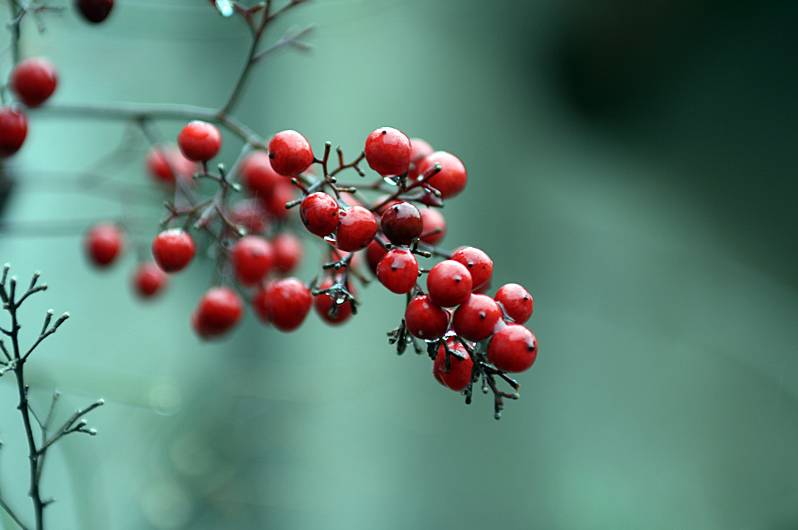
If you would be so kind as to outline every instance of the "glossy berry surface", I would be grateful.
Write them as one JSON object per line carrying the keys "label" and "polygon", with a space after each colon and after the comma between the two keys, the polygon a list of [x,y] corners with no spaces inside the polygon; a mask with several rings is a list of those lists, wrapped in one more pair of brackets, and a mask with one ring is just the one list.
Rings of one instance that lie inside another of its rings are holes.
{"label": "glossy berry surface", "polygon": [[434,304],[444,307],[452,307],[461,304],[467,300],[471,294],[472,284],[471,276],[467,268],[459,262],[452,260],[445,260],[435,265],[427,275],[427,287],[430,298]]}
{"label": "glossy berry surface", "polygon": [[408,171],[411,158],[411,143],[409,139],[402,131],[389,127],[382,127],[369,134],[365,143],[365,154],[366,160],[370,167],[383,176],[401,175]]}
{"label": "glossy berry surface", "polygon": [[431,169],[437,164],[441,165],[441,170],[436,174],[429,178],[428,183],[442,193],[441,196],[445,199],[453,197],[462,192],[466,185],[467,181],[467,172],[462,162],[456,156],[444,151],[437,151],[421,160],[418,165],[418,173],[423,174]]}
{"label": "glossy berry surface", "polygon": [[124,239],[121,230],[116,226],[112,224],[100,224],[95,226],[87,233],[85,241],[85,249],[88,257],[94,265],[101,268],[109,266],[114,262],[121,253],[124,245]]}
{"label": "glossy berry surface", "polygon": [[[333,325],[341,324],[348,320],[353,313],[353,301],[347,300],[342,304],[336,306],[333,294],[327,293],[323,293],[314,296],[314,305],[315,309],[321,318],[326,322]],[[322,290],[329,289],[333,284],[332,280],[326,279],[318,288]]]}
{"label": "glossy berry surface", "polygon": [[246,286],[251,286],[259,282],[268,274],[272,267],[274,260],[272,246],[268,241],[261,237],[253,235],[249,235],[242,238],[235,243],[231,250],[231,259],[236,279],[242,284]]}
{"label": "glossy berry surface", "polygon": [[407,306],[405,313],[405,321],[408,331],[414,336],[421,339],[430,340],[436,339],[441,337],[446,333],[449,320],[449,314],[443,309],[432,303],[427,295],[416,296]]}
{"label": "glossy berry surface", "polygon": [[501,370],[512,372],[523,372],[532,366],[536,359],[538,350],[537,339],[531,331],[521,325],[510,324],[497,331],[491,339],[487,350],[488,360]]}
{"label": "glossy berry surface", "polygon": [[438,243],[446,236],[446,222],[442,213],[437,208],[422,208],[420,212],[422,220],[422,230],[421,241],[433,245]]}
{"label": "glossy berry surface", "polygon": [[501,310],[493,299],[485,295],[479,294],[472,294],[467,301],[458,307],[454,314],[453,321],[453,328],[461,337],[473,341],[483,340],[491,335],[501,320]]}
{"label": "glossy berry surface", "polygon": [[334,198],[328,194],[321,192],[315,192],[305,197],[300,206],[300,216],[303,223],[310,232],[316,235],[323,237],[335,232],[339,222],[339,208],[338,204]]}
{"label": "glossy berry surface", "polygon": [[467,351],[461,343],[450,339],[447,342],[450,352],[448,356],[449,360],[449,366],[447,367],[446,359],[447,355],[445,346],[441,344],[437,351],[433,366],[433,375],[439,383],[455,391],[462,391],[468,386],[471,380],[473,367],[473,361]]}
{"label": "glossy berry surface", "polygon": [[276,236],[272,241],[272,245],[274,253],[274,266],[276,270],[282,273],[290,273],[297,267],[301,260],[303,255],[303,248],[299,239],[295,236],[289,233],[283,233]]}
{"label": "glossy berry surface", "polygon": [[366,247],[366,259],[370,269],[376,275],[378,264],[387,253],[387,249],[375,239]]}
{"label": "glossy berry surface", "polygon": [[168,273],[172,273],[177,272],[183,269],[190,263],[194,256],[196,249],[192,236],[182,229],[168,229],[159,233],[154,239],[152,245],[152,251],[155,261],[162,270]]}
{"label": "glossy berry surface", "polygon": [[97,24],[103,22],[110,14],[114,5],[114,0],[76,0],[75,4],[84,19],[91,23]]}
{"label": "glossy berry surface", "polygon": [[383,211],[381,218],[381,228],[386,237],[393,243],[399,245],[407,245],[420,236],[423,229],[423,223],[421,214],[415,206],[407,202],[401,201],[392,204]]}
{"label": "glossy berry surface", "polygon": [[42,58],[29,58],[19,63],[12,72],[10,84],[12,89],[18,98],[29,107],[37,107],[46,101],[56,91],[58,80],[56,69],[50,61]]}
{"label": "glossy berry surface", "polygon": [[523,324],[529,319],[533,312],[534,306],[534,300],[531,294],[521,285],[514,283],[509,283],[502,286],[498,289],[494,298],[498,302],[502,305],[506,314],[517,324]]}
{"label": "glossy berry surface", "polygon": [[339,224],[336,234],[336,245],[340,250],[349,251],[355,251],[364,248],[373,240],[378,228],[375,218],[371,211],[361,206],[356,205],[348,209],[341,210],[339,216]]}
{"label": "glossy berry surface", "polygon": [[235,291],[226,287],[215,287],[207,291],[200,301],[195,311],[192,319],[195,330],[200,337],[207,338],[217,337],[224,334],[235,326],[241,318],[243,311],[242,303]]}
{"label": "glossy berry surface", "polygon": [[151,176],[157,181],[170,185],[174,185],[177,176],[187,182],[191,182],[191,178],[197,169],[197,165],[193,162],[185,157],[179,149],[175,146],[159,146],[150,150],[146,160],[147,169]]}
{"label": "glossy berry surface", "polygon": [[148,299],[158,295],[166,286],[168,282],[168,276],[155,263],[150,262],[140,264],[136,269],[133,280],[133,286],[136,293],[142,298]]}
{"label": "glossy berry surface", "polygon": [[475,291],[489,285],[493,272],[493,262],[489,256],[481,250],[473,247],[460,247],[453,252],[451,259],[460,262],[468,268],[472,278],[472,289]]}
{"label": "glossy berry surface", "polygon": [[255,151],[247,156],[242,164],[240,172],[242,182],[251,195],[263,199],[269,197],[272,193],[277,185],[285,182],[285,178],[277,173],[272,167],[269,157],[264,151]]}
{"label": "glossy berry surface", "polygon": [[312,296],[308,287],[296,278],[286,278],[269,283],[266,287],[259,290],[253,301],[254,306],[259,316],[266,322],[271,322],[274,326],[283,331],[291,331],[299,327],[305,319],[312,305]]}
{"label": "glossy berry surface", "polygon": [[395,293],[400,294],[409,292],[415,286],[418,276],[419,268],[418,263],[414,255],[407,249],[394,248],[386,253],[384,257],[379,262],[376,273],[378,279],[386,288]]}
{"label": "glossy berry surface", "polygon": [[2,107],[0,110],[0,156],[7,157],[16,153],[23,145],[27,135],[28,127],[28,122],[27,117],[23,112],[11,107]]}
{"label": "glossy berry surface", "polygon": [[305,137],[296,131],[290,130],[285,130],[274,135],[270,141],[268,146],[269,156],[273,169],[282,176],[294,177],[307,170],[314,161],[314,156],[310,144]]}
{"label": "glossy berry surface", "polygon": [[190,160],[197,162],[206,162],[216,156],[221,148],[222,138],[218,129],[213,125],[203,121],[195,120],[186,125],[179,134],[178,139],[178,144],[180,149],[184,156]]}

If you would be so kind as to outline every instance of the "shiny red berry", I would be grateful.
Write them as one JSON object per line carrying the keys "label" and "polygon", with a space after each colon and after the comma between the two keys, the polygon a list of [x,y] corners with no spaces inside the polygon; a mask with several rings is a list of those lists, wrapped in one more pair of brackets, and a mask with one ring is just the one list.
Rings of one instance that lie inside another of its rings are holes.
{"label": "shiny red berry", "polygon": [[272,247],[270,243],[261,237],[253,235],[249,235],[242,238],[235,243],[231,250],[231,259],[236,279],[243,285],[248,286],[256,284],[264,278],[270,271],[274,260]]}
{"label": "shiny red berry", "polygon": [[372,212],[361,206],[356,205],[348,209],[341,210],[339,216],[339,224],[336,234],[336,245],[338,249],[351,252],[364,248],[373,240],[377,230],[377,222]]}
{"label": "shiny red berry", "polygon": [[299,239],[293,235],[288,233],[281,233],[272,240],[272,245],[274,253],[274,266],[280,273],[289,273],[295,269],[300,262],[303,255],[303,248]]}
{"label": "shiny red berry", "polygon": [[381,228],[386,237],[393,243],[399,245],[407,245],[420,236],[423,229],[423,222],[421,214],[415,206],[407,202],[398,201],[383,211],[381,218]]}
{"label": "shiny red berry", "polygon": [[314,160],[314,156],[310,144],[304,136],[297,132],[292,130],[285,130],[274,135],[270,141],[268,146],[269,156],[273,169],[282,176],[294,177],[305,171],[310,167]]}
{"label": "shiny red berry", "polygon": [[335,232],[339,222],[339,206],[336,200],[328,194],[321,192],[315,192],[305,197],[300,206],[300,216],[303,223],[310,232],[316,235],[323,237]]}
{"label": "shiny red berry", "polygon": [[489,256],[482,250],[472,247],[460,247],[453,252],[451,259],[460,262],[468,268],[472,278],[472,289],[476,291],[488,285],[491,279],[493,272],[493,262]]}
{"label": "shiny red berry", "polygon": [[196,171],[197,165],[190,160],[188,160],[176,146],[157,146],[149,151],[146,162],[148,171],[154,179],[165,184],[174,185],[176,176],[182,179],[186,182],[191,182],[191,178]]}
{"label": "shiny red berry", "polygon": [[512,372],[522,372],[531,367],[536,360],[538,348],[536,336],[529,330],[521,325],[510,324],[497,331],[491,339],[487,350],[488,360],[501,370]]}
{"label": "shiny red berry", "polygon": [[255,151],[246,157],[241,167],[241,180],[251,195],[262,199],[270,196],[277,185],[285,182],[285,178],[280,175],[273,169],[268,155],[262,151]]}
{"label": "shiny red berry", "polygon": [[443,309],[432,303],[427,295],[416,296],[407,306],[405,313],[405,321],[408,331],[414,336],[421,339],[430,340],[436,339],[442,337],[447,331],[449,320],[449,314]]}
{"label": "shiny red berry", "polygon": [[472,278],[467,268],[459,262],[452,260],[445,260],[435,265],[427,275],[427,288],[432,302],[443,307],[452,307],[461,304],[467,300],[471,293],[472,285]]}
{"label": "shiny red berry", "polygon": [[376,273],[377,277],[382,284],[391,291],[398,294],[407,293],[414,287],[417,281],[419,269],[418,263],[414,255],[408,249],[394,248],[386,253],[384,257],[379,262]]}
{"label": "shiny red berry", "polygon": [[463,338],[474,341],[482,340],[490,336],[501,321],[501,310],[493,299],[485,295],[479,294],[472,294],[465,303],[461,304],[455,312],[453,319],[453,329]]}
{"label": "shiny red berry", "polygon": [[58,82],[57,71],[51,62],[42,58],[29,58],[19,63],[12,71],[10,85],[17,97],[29,107],[36,107],[42,104],[55,92]]}
{"label": "shiny red berry", "polygon": [[287,278],[269,283],[266,287],[259,290],[253,301],[256,311],[262,320],[266,322],[271,322],[274,326],[283,331],[291,331],[300,326],[305,319],[312,304],[312,296],[310,290],[302,282],[295,278]]}
{"label": "shiny red berry", "polygon": [[162,270],[169,273],[177,272],[183,269],[190,263],[194,256],[196,248],[193,239],[190,234],[181,229],[168,229],[159,233],[154,239],[152,245],[152,252],[155,260]]}
{"label": "shiny red berry", "polygon": [[421,241],[433,245],[438,243],[446,236],[446,222],[444,217],[438,209],[434,208],[424,208],[420,210],[422,221],[422,230]]}
{"label": "shiny red berry", "polygon": [[222,138],[218,129],[214,125],[202,121],[196,120],[187,124],[180,132],[178,138],[178,144],[184,156],[190,160],[197,162],[206,162],[216,156],[221,148]]}
{"label": "shiny red berry", "polygon": [[91,23],[97,24],[102,22],[109,16],[114,5],[114,0],[75,0],[75,4],[79,11],[86,20]]}
{"label": "shiny red berry", "polygon": [[[348,299],[341,304],[336,305],[334,298],[335,292],[331,293],[325,293],[319,294],[314,297],[314,306],[317,312],[324,321],[334,325],[343,323],[350,318],[353,313],[353,302]],[[322,290],[329,289],[333,284],[332,280],[326,279],[318,288]],[[351,287],[346,289],[351,293]]]}
{"label": "shiny red berry", "polygon": [[448,355],[449,360],[447,368],[446,358],[447,358],[446,348],[442,343],[439,347],[433,364],[433,375],[439,383],[455,391],[461,391],[465,389],[471,381],[473,366],[473,361],[464,346],[460,342],[450,339],[447,342],[450,352]]}
{"label": "shiny red berry", "polygon": [[467,181],[467,172],[462,162],[456,156],[444,151],[438,151],[429,155],[419,162],[418,167],[419,174],[423,174],[433,168],[437,162],[441,167],[441,170],[430,178],[427,182],[439,191],[444,199],[456,196],[465,188]]}
{"label": "shiny red berry", "polygon": [[269,196],[262,200],[262,204],[267,212],[277,219],[284,219],[288,217],[292,210],[286,209],[286,204],[294,199],[296,192],[296,188],[291,184],[286,182],[282,182],[276,185]]}
{"label": "shiny red berry", "polygon": [[376,275],[378,264],[387,253],[387,249],[375,239],[370,243],[366,249],[366,259],[370,269]]}
{"label": "shiny red berry", "polygon": [[23,112],[11,107],[2,107],[0,110],[0,156],[4,157],[8,157],[16,153],[23,145],[27,135],[28,127],[28,121],[26,116]]}
{"label": "shiny red berry", "polygon": [[133,285],[136,292],[141,298],[152,298],[161,292],[165,287],[168,282],[168,275],[160,269],[155,263],[149,262],[140,264],[135,272],[133,280]]}
{"label": "shiny red berry", "polygon": [[529,319],[533,312],[534,304],[534,300],[531,294],[521,285],[514,283],[509,283],[502,286],[498,289],[494,298],[498,302],[502,305],[506,314],[517,324],[523,324]]}
{"label": "shiny red berry", "polygon": [[267,229],[269,224],[265,211],[258,200],[254,199],[245,199],[235,203],[231,209],[230,214],[230,219],[236,224],[245,228],[248,234],[261,234]]}
{"label": "shiny red berry", "polygon": [[200,301],[192,319],[195,330],[200,337],[205,338],[217,337],[226,333],[236,325],[242,316],[243,310],[242,302],[236,293],[232,289],[225,287],[215,287],[207,291]]}
{"label": "shiny red berry", "polygon": [[122,232],[117,226],[110,224],[100,224],[93,227],[87,234],[85,241],[85,248],[90,261],[96,266],[102,268],[109,266],[114,262],[121,253],[124,245],[124,238]]}
{"label": "shiny red berry", "polygon": [[407,172],[410,163],[411,151],[411,143],[409,139],[402,131],[389,127],[383,127],[368,134],[365,145],[365,156],[369,166],[383,176],[401,175]]}

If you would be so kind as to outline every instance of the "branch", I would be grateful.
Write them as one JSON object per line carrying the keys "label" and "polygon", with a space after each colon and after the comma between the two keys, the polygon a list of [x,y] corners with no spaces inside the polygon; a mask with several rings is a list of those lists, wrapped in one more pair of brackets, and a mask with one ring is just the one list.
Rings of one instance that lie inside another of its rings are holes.
{"label": "branch", "polygon": [[87,422],[82,418],[93,410],[105,404],[104,399],[99,399],[85,408],[77,410],[57,431],[54,435],[45,442],[38,451],[39,456],[44,455],[48,449],[62,438],[69,434],[78,432],[94,436],[97,434],[96,429],[86,429]]}
{"label": "branch", "polygon": [[19,527],[23,530],[28,530],[29,527],[21,521],[19,517],[5,500],[0,495],[0,506]]}

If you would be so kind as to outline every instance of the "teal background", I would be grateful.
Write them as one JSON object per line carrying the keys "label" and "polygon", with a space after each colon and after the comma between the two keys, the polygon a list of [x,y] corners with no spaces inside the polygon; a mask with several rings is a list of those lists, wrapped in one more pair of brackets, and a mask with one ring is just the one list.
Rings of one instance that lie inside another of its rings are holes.
{"label": "teal background", "polygon": [[[384,336],[398,321],[403,301],[375,285],[363,291],[363,312],[343,328],[328,328],[313,314],[299,332],[287,336],[262,327],[251,314],[229,341],[207,344],[195,339],[187,317],[212,275],[200,265],[175,278],[166,297],[154,304],[139,304],[128,291],[133,255],[105,274],[91,270],[84,261],[79,238],[32,238],[0,233],[0,260],[10,262],[21,279],[40,269],[52,289],[25,307],[32,330],[45,309],[69,310],[73,317],[29,365],[33,400],[43,408],[53,386],[65,392],[63,414],[102,395],[108,404],[90,417],[100,436],[65,440],[49,460],[43,489],[59,501],[47,511],[53,529],[483,529],[798,529],[798,361],[794,329],[798,305],[795,233],[795,7],[789,2],[496,1],[318,1],[287,16],[281,28],[317,23],[312,54],[280,53],[256,72],[236,115],[265,136],[286,127],[301,130],[319,147],[328,138],[354,155],[373,128],[390,124],[461,156],[469,170],[469,188],[446,207],[449,246],[469,243],[487,250],[496,263],[495,283],[524,283],[537,298],[531,325],[542,344],[538,364],[522,377],[522,400],[510,403],[501,422],[492,420],[490,399],[479,394],[469,408],[431,378],[429,360],[410,354],[397,358]],[[176,101],[212,106],[222,101],[240,68],[247,40],[242,24],[215,16],[204,0],[122,0],[108,25],[88,28],[71,13],[47,19],[47,33],[26,30],[23,53],[51,57],[62,75],[55,102]],[[81,170],[122,140],[123,125],[33,116],[28,144],[12,163],[20,180],[3,219],[99,219],[119,213],[115,203],[35,182],[46,170]],[[12,378],[0,378],[0,491],[27,516],[25,464]],[[110,177],[149,186],[141,161],[144,142],[130,140],[131,164],[101,169]],[[310,250],[301,278],[312,278],[318,257]],[[158,201],[151,207],[131,207],[139,216],[158,216]],[[238,152],[235,139],[226,136],[225,161]],[[174,136],[180,124],[163,125],[163,135]]]}

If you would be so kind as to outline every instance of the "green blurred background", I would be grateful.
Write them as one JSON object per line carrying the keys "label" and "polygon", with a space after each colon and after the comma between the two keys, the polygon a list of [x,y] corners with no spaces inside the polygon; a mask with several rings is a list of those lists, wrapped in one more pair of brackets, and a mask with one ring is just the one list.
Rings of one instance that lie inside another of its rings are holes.
{"label": "green blurred background", "polygon": [[[237,114],[265,136],[286,127],[303,131],[317,147],[328,138],[355,154],[369,130],[388,123],[461,156],[470,171],[469,189],[446,207],[449,246],[473,243],[496,260],[495,283],[522,282],[536,295],[536,313],[530,323],[542,344],[538,364],[522,377],[522,400],[509,403],[503,420],[493,421],[490,399],[479,394],[470,408],[432,379],[428,359],[394,355],[384,333],[395,325],[404,302],[374,285],[363,294],[363,312],[343,328],[328,328],[313,314],[301,331],[287,336],[259,325],[251,314],[229,341],[207,344],[195,339],[187,317],[211,277],[200,265],[175,279],[158,304],[139,304],[127,289],[134,256],[104,274],[87,267],[78,238],[0,237],[0,255],[21,278],[39,268],[53,289],[28,306],[25,318],[36,322],[47,306],[74,316],[30,365],[34,402],[44,408],[52,386],[61,389],[70,408],[104,396],[108,405],[91,415],[99,437],[66,439],[48,463],[44,489],[59,500],[47,515],[53,529],[528,529],[798,529],[798,360],[794,329],[798,306],[795,167],[798,3],[692,0],[388,1],[318,0],[288,16],[281,26],[317,23],[312,54],[281,53],[259,68]],[[50,56],[61,72],[57,102],[178,101],[213,106],[223,99],[239,70],[247,42],[243,25],[214,15],[206,0],[121,0],[108,25],[88,28],[71,13],[48,21],[46,33],[25,32],[24,54]],[[121,142],[123,125],[33,117],[28,144],[14,162],[18,175],[84,168]],[[22,180],[2,215],[6,221],[116,217],[115,203]],[[11,376],[0,379],[0,488],[21,511],[27,510],[24,448]],[[142,142],[131,142],[133,164],[103,170],[146,188]],[[229,160],[239,148],[229,137],[224,154]],[[301,276],[310,279],[316,259],[311,255]],[[179,123],[162,128],[171,138]]]}

